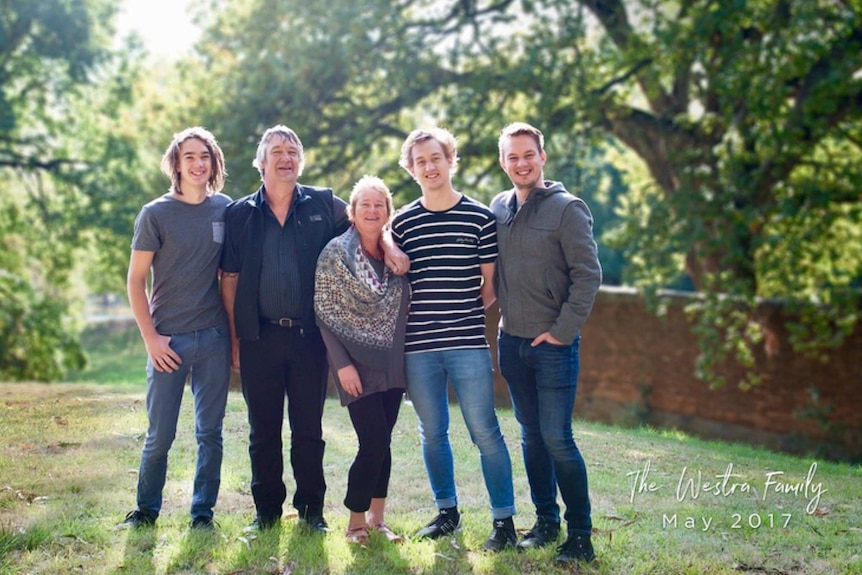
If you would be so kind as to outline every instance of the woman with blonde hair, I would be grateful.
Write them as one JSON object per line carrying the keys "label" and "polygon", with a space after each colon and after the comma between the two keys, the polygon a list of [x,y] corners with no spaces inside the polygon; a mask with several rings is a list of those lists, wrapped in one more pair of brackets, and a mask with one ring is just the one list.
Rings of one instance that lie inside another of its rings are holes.
{"label": "woman with blonde hair", "polygon": [[389,529],[384,520],[385,505],[391,468],[391,434],[397,419],[405,386],[403,350],[407,309],[409,302],[409,285],[405,277],[395,275],[385,266],[379,238],[388,226],[393,210],[391,193],[380,178],[365,175],[355,185],[349,198],[348,215],[352,225],[345,233],[333,239],[322,251],[317,263],[314,298],[316,319],[327,349],[327,355],[342,405],[347,407],[359,441],[359,449],[349,471],[347,492],[344,502],[350,513],[346,536],[351,543],[365,543],[371,531],[381,532],[389,541],[398,542],[404,540]]}

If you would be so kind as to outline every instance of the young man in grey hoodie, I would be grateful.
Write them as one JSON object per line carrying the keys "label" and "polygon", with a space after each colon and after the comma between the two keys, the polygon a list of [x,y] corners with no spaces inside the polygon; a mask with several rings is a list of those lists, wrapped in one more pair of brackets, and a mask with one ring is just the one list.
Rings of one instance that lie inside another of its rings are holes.
{"label": "young man in grey hoodie", "polygon": [[501,311],[498,357],[502,374],[508,385],[516,418],[521,426],[523,457],[537,516],[535,525],[517,545],[524,550],[556,543],[560,529],[560,510],[556,500],[558,487],[564,503],[568,537],[558,549],[557,562],[593,561],[594,553],[591,541],[591,512],[585,463],[573,437],[571,421],[578,379],[580,331],[590,313],[602,276],[592,229],[592,216],[585,202],[569,193],[561,183],[544,179],[543,168],[546,158],[542,131],[525,123],[513,123],[503,129],[498,142],[500,164],[514,185],[513,189],[498,194],[489,205],[497,220],[498,254],[494,283]]}

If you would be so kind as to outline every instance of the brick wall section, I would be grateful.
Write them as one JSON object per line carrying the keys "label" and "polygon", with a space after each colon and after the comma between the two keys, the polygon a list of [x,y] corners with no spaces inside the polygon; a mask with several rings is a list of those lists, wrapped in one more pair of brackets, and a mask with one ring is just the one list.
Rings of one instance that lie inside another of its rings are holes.
{"label": "brick wall section", "polygon": [[[703,437],[748,442],[784,451],[810,454],[837,459],[862,460],[862,353],[862,329],[858,329],[839,349],[832,351],[827,364],[792,353],[778,308],[765,310],[777,336],[777,352],[768,358],[764,352],[756,359],[763,384],[748,390],[739,389],[740,369],[730,365],[723,371],[728,383],[718,390],[693,377],[698,347],[683,310],[691,296],[675,295],[662,318],[647,310],[643,298],[632,290],[602,287],[583,333],[581,345],[581,368],[575,418],[625,425],[646,424],[663,428],[674,428]],[[495,384],[499,404],[510,404],[504,382],[498,373]],[[488,313],[489,339],[495,340],[498,312],[495,305]]]}

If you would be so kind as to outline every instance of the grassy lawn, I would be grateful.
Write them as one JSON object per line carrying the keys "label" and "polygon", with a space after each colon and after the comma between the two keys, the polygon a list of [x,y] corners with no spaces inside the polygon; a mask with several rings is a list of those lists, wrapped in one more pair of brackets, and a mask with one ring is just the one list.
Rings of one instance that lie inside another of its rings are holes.
{"label": "grassy lawn", "polygon": [[[191,483],[195,457],[190,394],[185,398],[177,440],[171,454],[163,511],[156,529],[136,532],[115,528],[135,503],[136,474],[146,425],[143,376],[143,346],[134,333],[100,328],[90,333],[91,366],[68,384],[0,384],[0,573],[247,574],[535,574],[544,573],[649,574],[862,574],[862,470],[857,466],[784,455],[746,446],[702,441],[673,432],[623,429],[576,421],[575,430],[590,473],[597,562],[589,566],[559,568],[553,564],[554,549],[488,555],[478,550],[490,532],[491,522],[476,449],[471,444],[456,408],[453,412],[452,436],[464,529],[455,537],[435,542],[410,540],[396,547],[375,536],[365,548],[347,545],[342,534],[349,516],[343,505],[347,471],[355,451],[355,437],[346,410],[330,399],[325,412],[327,503],[325,513],[333,532],[321,537],[297,527],[294,515],[287,511],[281,529],[252,538],[241,530],[255,516],[250,494],[245,409],[240,393],[231,392],[225,424],[225,453],[221,494],[215,514],[220,528],[213,535],[188,530]],[[423,464],[413,408],[404,404],[393,440],[394,467],[390,493],[388,522],[399,533],[412,534],[435,515]],[[518,529],[528,530],[534,519],[520,453],[518,430],[510,410],[499,411],[514,463]],[[289,470],[286,476],[290,498],[293,486]]]}

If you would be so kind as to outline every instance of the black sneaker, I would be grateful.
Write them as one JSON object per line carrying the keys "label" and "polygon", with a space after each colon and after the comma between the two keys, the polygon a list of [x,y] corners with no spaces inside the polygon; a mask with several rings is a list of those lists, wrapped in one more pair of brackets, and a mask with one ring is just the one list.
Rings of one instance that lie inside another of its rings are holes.
{"label": "black sneaker", "polygon": [[157,517],[143,510],[138,509],[128,513],[121,525],[121,526],[134,529],[149,527],[154,527]]}
{"label": "black sneaker", "polygon": [[460,528],[461,518],[456,506],[450,508],[440,509],[437,517],[429,523],[414,536],[418,538],[426,538],[435,539],[455,532]]}
{"label": "black sneaker", "polygon": [[543,518],[539,517],[533,527],[526,533],[523,538],[517,545],[518,549],[525,550],[544,547],[555,542],[559,538],[560,524],[547,521]]}
{"label": "black sneaker", "polygon": [[190,526],[192,529],[206,531],[214,531],[216,526],[214,521],[212,517],[206,516],[198,516],[193,519]]}
{"label": "black sneaker", "polygon": [[595,557],[593,546],[589,535],[570,534],[564,543],[557,548],[558,554],[555,561],[565,563],[580,561],[589,563],[593,561]]}
{"label": "black sneaker", "polygon": [[495,519],[493,523],[493,530],[491,536],[484,544],[483,550],[497,552],[509,548],[515,548],[518,542],[517,535],[512,518],[512,516],[504,519]]}

